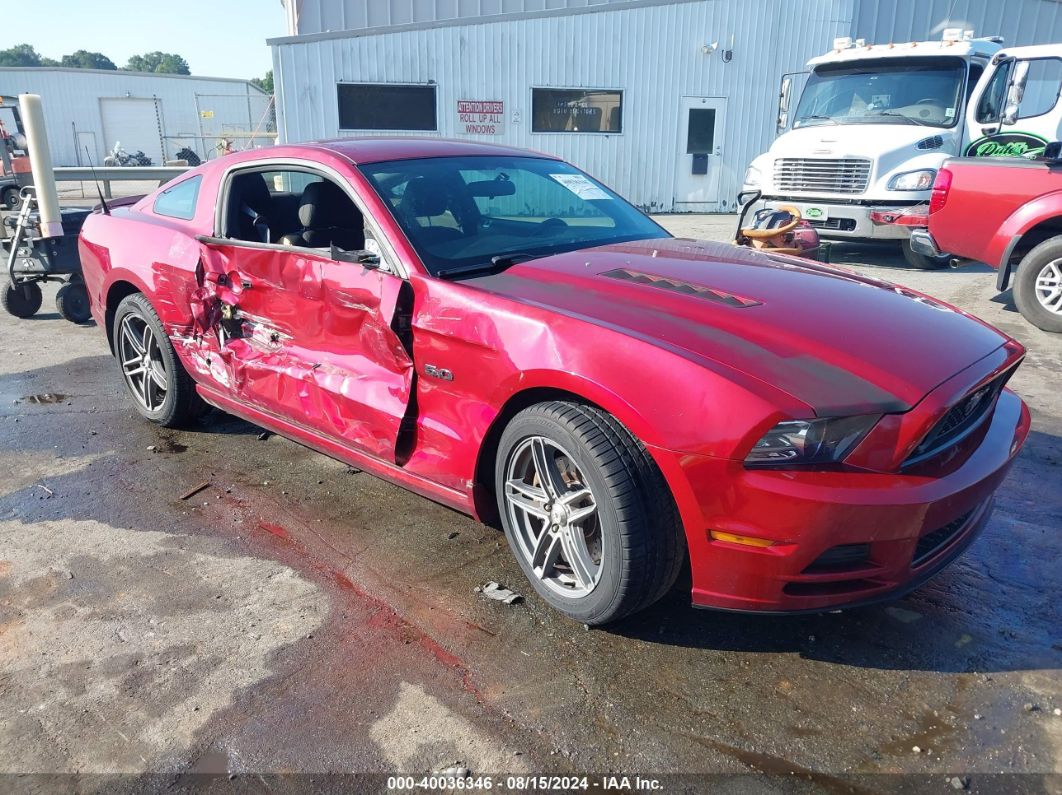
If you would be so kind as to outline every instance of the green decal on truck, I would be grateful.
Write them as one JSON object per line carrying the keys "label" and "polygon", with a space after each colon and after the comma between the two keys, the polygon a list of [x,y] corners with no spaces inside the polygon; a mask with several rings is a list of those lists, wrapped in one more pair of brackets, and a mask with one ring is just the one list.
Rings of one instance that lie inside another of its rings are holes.
{"label": "green decal on truck", "polygon": [[1031,133],[1019,132],[1009,132],[983,137],[974,141],[966,148],[965,156],[982,157],[1033,157],[1042,155],[1047,142],[1045,138]]}

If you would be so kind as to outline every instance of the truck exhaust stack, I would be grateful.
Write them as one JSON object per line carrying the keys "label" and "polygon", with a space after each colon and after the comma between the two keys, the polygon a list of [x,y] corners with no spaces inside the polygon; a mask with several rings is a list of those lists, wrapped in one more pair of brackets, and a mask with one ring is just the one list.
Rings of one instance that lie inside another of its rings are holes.
{"label": "truck exhaust stack", "polygon": [[54,178],[52,158],[48,142],[40,95],[22,93],[19,97],[19,104],[26,136],[40,220],[40,237],[45,238],[61,237],[63,233],[62,219],[58,199],[58,194]]}

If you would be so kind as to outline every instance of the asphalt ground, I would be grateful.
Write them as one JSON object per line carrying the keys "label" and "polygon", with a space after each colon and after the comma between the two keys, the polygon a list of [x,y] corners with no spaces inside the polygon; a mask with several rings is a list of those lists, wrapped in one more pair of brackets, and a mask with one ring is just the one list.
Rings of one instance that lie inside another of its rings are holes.
{"label": "asphalt ground", "polygon": [[[933,272],[911,271],[891,248],[835,246],[833,261],[927,292],[994,323],[1029,347],[1028,358],[1010,384],[1032,408],[1033,433],[1002,488],[991,523],[967,553],[928,584],[896,603],[817,616],[751,617],[691,609],[682,592],[617,625],[589,631],[553,613],[526,585],[502,535],[464,516],[218,412],[187,432],[157,429],[136,417],[99,328],[66,324],[53,310],[51,285],[41,314],[25,322],[0,314],[0,572],[0,785],[6,790],[171,791],[207,786],[265,791],[321,787],[353,792],[386,788],[388,773],[424,774],[456,767],[502,782],[520,774],[588,774],[591,790],[610,773],[661,779],[660,790],[895,791],[904,785],[938,791],[1061,791],[1062,716],[1059,550],[1062,545],[1062,340],[1030,327],[994,289],[993,273],[984,266]],[[676,234],[726,240],[734,220],[717,216],[664,216],[660,220]],[[497,580],[525,596],[513,606],[487,599],[475,588]]]}

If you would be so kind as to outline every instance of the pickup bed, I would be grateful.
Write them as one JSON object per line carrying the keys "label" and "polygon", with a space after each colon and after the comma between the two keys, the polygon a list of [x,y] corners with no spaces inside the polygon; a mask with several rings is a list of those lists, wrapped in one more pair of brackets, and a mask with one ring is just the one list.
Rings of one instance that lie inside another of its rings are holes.
{"label": "pickup bed", "polygon": [[1055,159],[1026,160],[1019,158],[958,158],[947,161],[938,172],[930,201],[927,229],[912,234],[912,248],[926,255],[945,253],[986,263],[998,269],[997,288],[1005,291],[1013,279],[1014,303],[1025,318],[1043,330],[1062,333],[1062,161]]}

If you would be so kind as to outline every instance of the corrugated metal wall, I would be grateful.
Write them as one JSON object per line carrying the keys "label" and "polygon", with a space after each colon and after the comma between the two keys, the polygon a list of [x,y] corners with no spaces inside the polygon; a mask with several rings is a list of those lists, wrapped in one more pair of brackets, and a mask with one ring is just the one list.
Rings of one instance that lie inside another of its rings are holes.
{"label": "corrugated metal wall", "polygon": [[330,31],[353,30],[377,27],[504,14],[524,13],[567,8],[581,8],[612,3],[628,3],[632,0],[285,0],[296,3],[298,34],[303,35]]}
{"label": "corrugated metal wall", "polygon": [[[37,68],[0,68],[0,94],[36,93],[41,95],[53,158],[57,166],[83,165],[88,158],[84,150],[88,146],[93,165],[101,164],[105,155],[116,143],[104,137],[100,98],[157,98],[162,146],[167,158],[172,158],[183,145],[191,146],[204,160],[213,142],[199,137],[212,125],[219,130],[231,132],[234,128],[256,122],[264,115],[268,96],[245,81],[183,76],[169,76],[92,70]],[[159,142],[139,142],[123,136],[119,139],[126,150],[159,151]],[[272,135],[260,137],[258,144],[263,145],[273,142]],[[207,120],[200,117],[203,110],[209,113]],[[271,113],[267,121],[270,129],[273,125]]]}
{"label": "corrugated metal wall", "polygon": [[938,39],[945,28],[956,27],[975,30],[977,36],[1003,35],[1006,45],[1013,46],[1062,42],[1062,4],[1056,0],[1011,0],[990,2],[986,0],[859,0],[856,5],[856,17],[853,24],[853,36],[881,43]]}
{"label": "corrugated metal wall", "polygon": [[[747,163],[772,141],[779,76],[801,68],[807,59],[825,50],[835,36],[848,34],[852,20],[852,0],[803,0],[797,13],[780,14],[777,0],[715,0],[577,14],[277,44],[274,50],[281,138],[296,141],[335,136],[339,132],[336,87],[338,81],[437,83],[440,135],[459,137],[456,104],[459,99],[501,100],[506,103],[506,127],[504,136],[481,138],[557,154],[589,171],[642,206],[655,210],[672,209],[680,140],[680,103],[683,96],[729,97],[722,142],[721,209],[731,208]],[[615,88],[624,89],[623,132],[619,135],[530,133],[531,86]],[[733,35],[733,62],[723,64],[720,51],[706,57],[700,47],[717,40],[727,48]]]}

